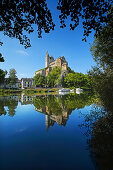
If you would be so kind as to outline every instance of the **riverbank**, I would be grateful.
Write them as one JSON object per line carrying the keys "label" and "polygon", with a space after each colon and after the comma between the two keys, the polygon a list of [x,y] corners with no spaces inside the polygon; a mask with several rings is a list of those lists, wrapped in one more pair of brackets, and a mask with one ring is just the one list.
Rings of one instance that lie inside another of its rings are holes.
{"label": "riverbank", "polygon": [[5,95],[14,94],[18,94],[23,93],[27,95],[32,94],[38,94],[36,93],[40,94],[43,94],[53,92],[53,93],[59,90],[57,89],[59,88],[48,88],[50,89],[44,88],[39,88],[37,89],[0,89],[0,95]]}
{"label": "riverbank", "polygon": [[[17,94],[17,95],[23,93],[27,95],[38,94],[44,94],[51,93],[55,93],[60,89],[58,88],[37,88],[35,89],[0,89],[0,95],[8,95],[12,94],[10,95]],[[89,91],[92,89],[83,88],[84,91]]]}

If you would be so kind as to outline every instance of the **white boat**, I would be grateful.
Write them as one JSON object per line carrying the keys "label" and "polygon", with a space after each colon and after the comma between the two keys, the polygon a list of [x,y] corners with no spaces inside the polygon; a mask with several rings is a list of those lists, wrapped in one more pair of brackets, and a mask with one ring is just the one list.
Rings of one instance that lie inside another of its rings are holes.
{"label": "white boat", "polygon": [[59,92],[59,95],[65,95],[69,94],[69,92]]}
{"label": "white boat", "polygon": [[76,94],[79,94],[83,92],[83,89],[77,88],[76,89]]}
{"label": "white boat", "polygon": [[63,89],[59,89],[58,92],[69,92],[69,89],[61,88]]}
{"label": "white boat", "polygon": [[76,90],[72,89],[70,91],[71,93],[75,93],[73,92]]}

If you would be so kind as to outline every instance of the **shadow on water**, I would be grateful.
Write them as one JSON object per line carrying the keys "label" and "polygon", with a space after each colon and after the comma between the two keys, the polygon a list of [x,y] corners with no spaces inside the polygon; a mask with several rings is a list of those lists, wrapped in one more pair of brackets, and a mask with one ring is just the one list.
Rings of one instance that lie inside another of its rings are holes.
{"label": "shadow on water", "polygon": [[[80,124],[80,128],[86,129],[84,134],[87,136],[87,142],[90,149],[91,154],[92,158],[96,161],[97,167],[97,169],[102,170],[109,170],[113,169],[113,95],[111,91],[111,93],[107,93],[103,92],[103,93],[99,95],[101,105],[99,108],[96,104],[93,109],[94,110],[90,110],[90,114],[82,115],[83,117],[84,115],[84,121]],[[91,135],[91,139],[89,136]],[[88,138],[89,137],[89,140]]]}

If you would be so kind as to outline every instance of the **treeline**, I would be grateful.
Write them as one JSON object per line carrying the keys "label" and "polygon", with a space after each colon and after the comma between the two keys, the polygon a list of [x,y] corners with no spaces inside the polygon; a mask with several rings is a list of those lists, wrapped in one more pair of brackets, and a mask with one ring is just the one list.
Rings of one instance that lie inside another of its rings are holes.
{"label": "treeline", "polygon": [[0,84],[4,83],[6,75],[8,74],[7,83],[10,85],[12,85],[16,83],[18,79],[16,74],[17,74],[16,70],[14,69],[10,69],[9,74],[8,73],[8,72],[1,69],[0,70]]}
{"label": "treeline", "polygon": [[82,73],[74,72],[76,73],[68,73],[64,78],[63,85],[64,87],[75,88],[79,87],[82,88],[91,88],[91,84],[88,76],[86,73],[85,75]]}
{"label": "treeline", "polygon": [[73,88],[82,87],[87,88],[91,88],[91,85],[90,80],[87,74],[84,75],[83,73],[79,73],[75,72],[68,67],[68,72],[65,77],[64,75],[63,77],[62,73],[61,68],[57,67],[54,67],[50,73],[45,77],[40,75],[40,74],[35,75],[34,78],[34,85],[38,87],[59,87],[63,86],[61,87]]}
{"label": "treeline", "polygon": [[113,7],[109,12],[110,20],[102,29],[99,33],[95,35],[95,39],[93,44],[91,48],[91,53],[92,51],[93,58],[96,63],[96,65],[93,69],[88,72],[89,78],[92,83],[93,90],[94,90],[99,93],[101,100],[107,110],[112,112],[113,114]]}

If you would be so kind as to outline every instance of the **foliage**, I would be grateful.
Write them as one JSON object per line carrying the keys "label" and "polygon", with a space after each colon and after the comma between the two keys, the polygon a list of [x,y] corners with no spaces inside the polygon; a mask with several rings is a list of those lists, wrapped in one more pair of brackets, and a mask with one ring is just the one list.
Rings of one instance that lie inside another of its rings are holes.
{"label": "foliage", "polygon": [[59,82],[59,78],[61,74],[61,68],[59,67],[54,67],[51,71],[46,78],[47,83],[46,81],[48,87],[54,87],[56,84],[57,83]]}
{"label": "foliage", "polygon": [[92,29],[97,32],[102,28],[103,23],[109,20],[109,16],[107,14],[112,4],[112,0],[107,1],[105,0],[97,0],[93,1],[79,0],[80,1],[72,0],[59,0],[59,2],[57,8],[62,13],[59,15],[61,26],[61,28],[66,27],[65,21],[69,15],[71,19],[70,28],[72,30],[74,30],[79,24],[80,18],[82,18],[82,22],[84,30],[84,38],[86,41],[86,37],[91,33]]}
{"label": "foliage", "polygon": [[0,54],[0,62],[4,62],[4,57],[3,59],[1,52]]}
{"label": "foliage", "polygon": [[[23,0],[12,0],[14,1],[8,0],[1,0],[0,3],[0,31],[3,31],[4,35],[6,35],[12,38],[13,37],[19,39],[20,43],[26,47],[29,47],[30,45],[30,41],[27,37],[23,32],[25,32],[30,33],[34,31],[33,27],[33,23],[37,25],[38,36],[41,37],[42,30],[43,30],[47,33],[54,29],[54,25],[55,26],[52,21],[52,17],[50,12],[45,1],[46,0],[31,0],[27,1]],[[7,5],[7,9],[6,7]]]}
{"label": "foliage", "polygon": [[75,73],[74,70],[73,70],[69,67],[67,69],[69,74],[70,73]]}
{"label": "foliage", "polygon": [[[47,4],[45,0],[31,0],[27,1],[23,0],[1,0],[0,3],[0,31],[3,31],[4,35],[6,35],[12,38],[13,37],[19,39],[20,43],[24,45],[25,47],[29,47],[30,45],[30,41],[24,33],[30,33],[34,31],[33,25],[36,24],[37,26],[38,35],[40,38],[43,30],[47,33],[54,29],[55,24],[53,23],[51,14],[47,6]],[[88,36],[92,29],[97,32],[98,31],[102,28],[103,23],[109,20],[109,16],[107,14],[111,6],[112,2],[112,0],[107,1],[105,0],[99,0],[91,1],[81,0],[77,1],[73,0],[59,0],[57,8],[60,12],[59,16],[61,25],[61,29],[62,28],[66,26],[65,21],[68,17],[69,15],[71,19],[70,25],[70,29],[73,30],[79,25],[79,21],[81,17],[83,19],[82,24],[83,22],[84,34],[86,40],[86,36]]]}
{"label": "foliage", "polygon": [[5,78],[5,76],[7,73],[7,71],[2,71],[4,70],[0,69],[0,83],[3,83]]}
{"label": "foliage", "polygon": [[75,72],[77,73],[68,73],[64,79],[64,83],[66,87],[82,87],[82,86],[86,87],[90,87],[90,83],[87,75],[82,74],[84,73],[79,73]]}
{"label": "foliage", "polygon": [[111,110],[113,111],[112,107],[113,95],[112,90],[113,92],[113,71],[111,70],[105,70],[104,72],[98,68],[97,67],[93,68],[92,70],[90,70],[88,74],[89,74],[90,81],[92,82],[92,86],[94,90],[100,94],[100,97],[103,104],[108,111]]}
{"label": "foliage", "polygon": [[98,65],[98,66],[103,68],[104,70],[107,69],[113,69],[113,7],[109,13],[110,20],[96,36],[93,44],[91,48],[91,51],[94,59]]}
{"label": "foliage", "polygon": [[[1,84],[4,80],[5,76],[7,73],[7,71],[2,71],[4,70],[0,69],[0,82]],[[3,59],[1,52],[0,54],[0,62],[4,62],[4,57]]]}
{"label": "foliage", "polygon": [[[113,88],[113,7],[109,13],[110,20],[109,21],[103,28],[101,32],[96,36],[93,46],[91,47],[91,51],[93,55],[95,61],[96,61],[97,65],[96,67],[92,67],[94,68],[88,72],[90,79],[91,80],[93,89],[100,94],[100,97],[105,107],[108,111],[111,110],[112,106],[113,98],[113,92],[112,94]],[[109,98],[110,100],[112,102],[109,102]]]}
{"label": "foliage", "polygon": [[16,83],[17,81],[16,70],[14,69],[10,69],[9,74],[9,85],[12,85]]}
{"label": "foliage", "polygon": [[34,82],[33,82],[36,87],[41,87],[39,86],[43,87],[45,84],[45,77],[44,76],[40,76],[40,74],[36,74],[34,77]]}

